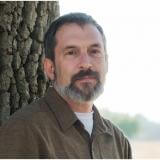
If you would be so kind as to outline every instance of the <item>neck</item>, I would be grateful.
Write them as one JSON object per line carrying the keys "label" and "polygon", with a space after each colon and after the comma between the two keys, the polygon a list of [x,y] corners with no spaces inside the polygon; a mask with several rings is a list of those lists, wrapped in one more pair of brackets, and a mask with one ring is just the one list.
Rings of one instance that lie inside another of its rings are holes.
{"label": "neck", "polygon": [[65,97],[64,98],[67,102],[72,110],[75,112],[87,113],[92,111],[93,104],[94,103],[90,101],[84,102],[80,102],[82,103],[74,101]]}

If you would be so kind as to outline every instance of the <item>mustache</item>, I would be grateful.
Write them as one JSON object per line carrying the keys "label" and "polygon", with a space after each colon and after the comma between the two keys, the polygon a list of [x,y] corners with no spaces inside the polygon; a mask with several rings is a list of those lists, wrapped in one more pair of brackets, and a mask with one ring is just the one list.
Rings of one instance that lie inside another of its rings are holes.
{"label": "mustache", "polygon": [[94,78],[95,78],[98,82],[100,78],[98,77],[100,77],[98,72],[94,71],[93,71],[90,69],[86,70],[82,70],[76,74],[71,78],[71,82],[74,83],[74,82],[83,78],[86,76],[88,76]]}

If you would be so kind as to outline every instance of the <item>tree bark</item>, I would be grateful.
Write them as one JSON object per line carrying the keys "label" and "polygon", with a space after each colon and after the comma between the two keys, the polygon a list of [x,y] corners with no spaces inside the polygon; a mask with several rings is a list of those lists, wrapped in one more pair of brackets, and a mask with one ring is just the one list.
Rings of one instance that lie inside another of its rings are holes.
{"label": "tree bark", "polygon": [[11,1],[9,2],[1,1],[0,4],[0,125],[11,116],[10,115],[20,108],[30,103],[35,99],[44,95],[45,91],[46,91],[47,81],[43,72],[43,68],[42,61],[44,55],[43,50],[43,37],[46,30],[49,25],[59,14],[59,7],[58,2],[54,1],[44,2],[33,1],[27,2],[19,1],[15,2]]}

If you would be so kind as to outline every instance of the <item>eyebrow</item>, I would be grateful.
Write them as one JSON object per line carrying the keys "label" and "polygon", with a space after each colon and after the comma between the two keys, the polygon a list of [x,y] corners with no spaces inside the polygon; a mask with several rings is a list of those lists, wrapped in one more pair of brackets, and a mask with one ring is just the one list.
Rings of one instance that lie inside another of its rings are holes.
{"label": "eyebrow", "polygon": [[[63,47],[63,51],[70,49],[73,49],[78,47],[75,45],[70,45],[66,46],[64,49]],[[94,43],[96,44],[92,44],[88,47],[90,48],[91,47],[102,48],[100,43]]]}
{"label": "eyebrow", "polygon": [[77,47],[73,45],[68,45],[70,46],[65,46],[67,47],[63,48],[63,52],[64,51],[68,49],[72,49]]}
{"label": "eyebrow", "polygon": [[102,48],[100,44],[98,43],[94,43],[96,44],[93,44],[89,47],[93,47]]}

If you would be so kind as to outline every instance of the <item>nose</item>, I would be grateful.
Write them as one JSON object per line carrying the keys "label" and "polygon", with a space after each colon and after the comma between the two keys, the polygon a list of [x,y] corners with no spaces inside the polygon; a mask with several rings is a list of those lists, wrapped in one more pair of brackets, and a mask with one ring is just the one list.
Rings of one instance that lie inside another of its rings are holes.
{"label": "nose", "polygon": [[90,56],[86,53],[82,53],[84,54],[81,54],[80,58],[80,62],[79,65],[80,69],[84,69],[85,70],[93,68],[92,67],[92,62],[91,57],[88,57]]}

